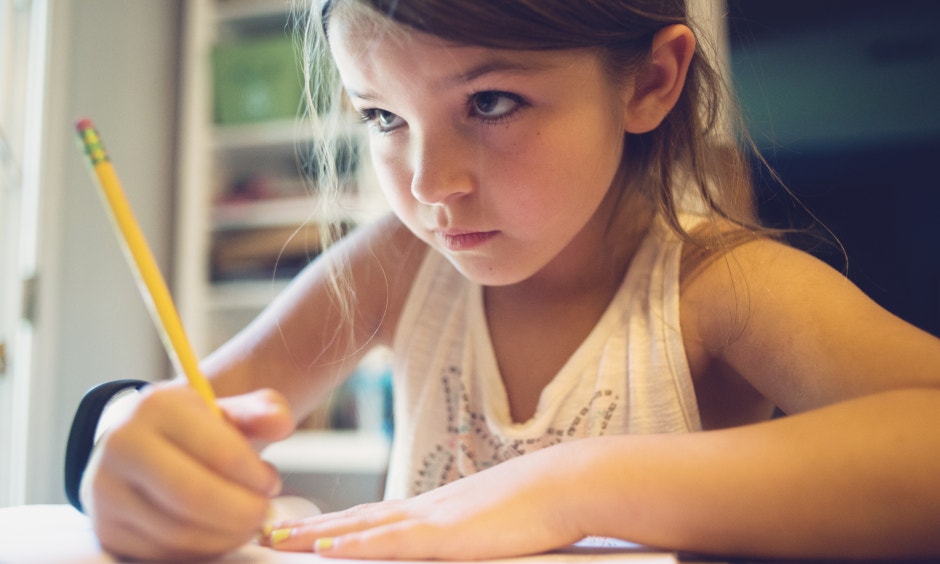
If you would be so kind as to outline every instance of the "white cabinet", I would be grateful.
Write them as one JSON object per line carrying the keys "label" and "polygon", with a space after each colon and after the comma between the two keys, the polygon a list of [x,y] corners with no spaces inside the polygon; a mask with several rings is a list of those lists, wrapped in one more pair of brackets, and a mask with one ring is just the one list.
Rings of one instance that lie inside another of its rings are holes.
{"label": "white cabinet", "polygon": [[[214,94],[220,44],[250,49],[238,56],[251,59],[251,45],[291,42],[289,0],[188,0],[184,7],[176,211],[174,293],[185,325],[198,354],[203,357],[251,321],[286,284],[288,279],[318,252],[315,189],[301,174],[303,160],[298,155],[313,132],[310,125],[283,113],[270,119],[244,115],[220,116],[221,101]],[[381,432],[328,433],[307,431],[285,444],[273,446],[267,456],[290,472],[331,472],[378,475],[383,473],[388,444]],[[367,220],[386,209],[369,175],[358,128],[352,127],[340,134],[348,154],[340,155],[349,170],[347,203],[350,224]],[[235,79],[228,86],[236,88]]]}
{"label": "white cabinet", "polygon": [[[288,23],[290,3],[282,0],[195,0],[185,3],[183,64],[177,207],[175,290],[184,322],[199,355],[210,352],[256,315],[301,267],[318,252],[313,185],[301,175],[303,144],[312,136],[311,126],[296,119],[296,110],[269,120],[249,115],[249,102],[244,102],[243,115],[219,120],[220,106],[241,88],[252,88],[250,81],[239,76],[226,83],[224,102],[214,95],[213,58],[220,45],[235,46],[241,58],[249,60],[253,48],[268,49],[272,41],[291,50],[291,28]],[[345,160],[350,171],[348,201],[341,207],[349,211],[351,224],[369,218],[384,209],[380,198],[363,171],[369,160],[360,157],[360,129],[352,127],[342,133],[341,145],[349,152],[336,158]],[[263,61],[255,65],[270,75],[271,65]],[[243,100],[265,100],[254,91],[254,98],[246,94]],[[274,72],[293,67],[292,61]]]}

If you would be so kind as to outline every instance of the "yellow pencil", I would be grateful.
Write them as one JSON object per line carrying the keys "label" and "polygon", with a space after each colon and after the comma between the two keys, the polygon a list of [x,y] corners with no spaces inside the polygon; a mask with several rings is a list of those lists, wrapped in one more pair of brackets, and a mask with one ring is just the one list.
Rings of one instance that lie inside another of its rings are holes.
{"label": "yellow pencil", "polygon": [[221,416],[211,385],[199,369],[197,358],[186,335],[164,279],[127,201],[117,176],[96,130],[89,119],[81,119],[75,125],[98,182],[100,190],[125,254],[137,281],[138,288],[142,295],[165,348],[175,367],[185,375],[189,383],[203,398],[214,412]]}

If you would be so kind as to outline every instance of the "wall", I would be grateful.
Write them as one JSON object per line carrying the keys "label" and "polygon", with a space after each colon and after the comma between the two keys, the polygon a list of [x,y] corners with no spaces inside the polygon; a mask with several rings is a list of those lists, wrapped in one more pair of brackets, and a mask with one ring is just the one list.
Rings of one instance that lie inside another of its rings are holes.
{"label": "wall", "polygon": [[73,123],[80,116],[94,120],[110,153],[131,204],[161,266],[167,276],[171,241],[180,2],[140,0],[55,0],[51,2],[50,61],[43,146],[45,167],[41,190],[39,301],[29,427],[30,446],[26,499],[28,503],[62,502],[63,452],[71,418],[84,391],[100,382],[126,376],[154,380],[167,375],[167,361],[108,221],[85,162],[76,145]]}
{"label": "wall", "polygon": [[758,143],[767,148],[798,149],[802,151],[877,145],[940,137],[940,35],[936,34],[940,19],[940,5],[930,0],[908,0],[901,5],[891,0],[856,0],[851,3],[820,3],[815,0],[760,1],[732,0],[730,20],[734,83]]}
{"label": "wall", "polygon": [[812,250],[846,273],[865,292],[895,314],[936,335],[940,335],[940,223],[936,218],[940,203],[940,183],[934,166],[940,147],[940,34],[940,4],[931,0],[909,0],[901,4],[887,0],[856,0],[850,3],[809,0],[768,1],[730,0],[730,15],[732,76],[755,141],[780,177],[807,209],[798,206],[765,174],[757,179],[762,216],[776,226],[809,226],[815,219],[834,233],[845,249],[848,265],[837,247],[818,247]]}

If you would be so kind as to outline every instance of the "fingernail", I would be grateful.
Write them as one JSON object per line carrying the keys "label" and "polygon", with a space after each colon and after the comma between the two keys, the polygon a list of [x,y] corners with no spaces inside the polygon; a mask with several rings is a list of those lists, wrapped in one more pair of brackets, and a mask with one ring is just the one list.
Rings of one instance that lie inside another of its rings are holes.
{"label": "fingernail", "polygon": [[273,530],[273,526],[275,517],[276,517],[274,508],[269,506],[268,514],[263,526],[261,534],[265,537],[269,537]]}
{"label": "fingernail", "polygon": [[328,550],[334,546],[334,539],[330,537],[326,537],[322,538],[318,538],[314,543],[314,550],[317,552],[325,551]]}
{"label": "fingernail", "polygon": [[289,538],[292,534],[292,529],[288,528],[283,528],[279,529],[276,529],[271,532],[269,537],[272,545],[275,545]]}
{"label": "fingernail", "polygon": [[274,518],[273,508],[269,508],[268,515],[260,531],[256,534],[255,541],[261,545],[270,545],[270,539],[273,528]]}

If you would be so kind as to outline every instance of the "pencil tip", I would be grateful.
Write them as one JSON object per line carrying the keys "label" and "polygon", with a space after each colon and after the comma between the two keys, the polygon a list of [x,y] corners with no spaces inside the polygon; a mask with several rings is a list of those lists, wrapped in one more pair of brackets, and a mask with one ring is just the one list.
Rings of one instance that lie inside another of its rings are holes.
{"label": "pencil tip", "polygon": [[93,128],[91,120],[87,118],[81,118],[75,121],[75,126],[78,132],[82,132]]}

